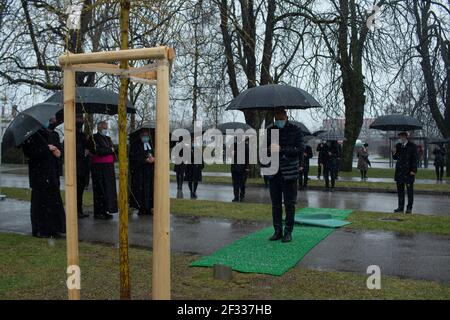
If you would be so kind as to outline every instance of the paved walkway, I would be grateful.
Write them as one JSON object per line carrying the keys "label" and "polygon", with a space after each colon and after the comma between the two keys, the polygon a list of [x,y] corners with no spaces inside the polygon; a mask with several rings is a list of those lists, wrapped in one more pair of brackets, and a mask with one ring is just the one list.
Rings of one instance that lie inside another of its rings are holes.
{"label": "paved walkway", "polygon": [[[299,267],[310,269],[336,271],[345,271],[365,274],[368,266],[373,265],[380,266],[382,274],[405,278],[429,280],[446,283],[450,283],[450,238],[420,234],[412,236],[408,236],[389,232],[366,232],[341,229],[335,232],[317,246],[300,261]],[[210,254],[217,250],[250,233],[270,225],[270,222],[251,222],[217,219],[175,216],[171,217],[171,248],[173,252],[204,255]],[[31,234],[31,229],[29,219],[29,203],[12,200],[0,201],[0,232],[10,232],[26,234]],[[98,221],[91,218],[80,220],[79,225],[79,236],[82,241],[105,243],[118,246],[118,219],[117,214],[112,221]],[[152,217],[131,215],[129,223],[129,240],[131,245],[147,247],[152,247]]]}
{"label": "paved walkway", "polygon": [[[392,212],[397,206],[397,197],[395,193],[342,192],[329,193],[315,190],[307,190],[298,193],[298,205],[304,207],[320,207],[350,209],[362,211]],[[450,216],[450,197],[446,196],[428,195],[415,195],[415,199],[414,212],[427,215],[437,215]],[[208,200],[226,202],[230,202],[233,198],[233,190],[231,185],[200,184],[197,192],[199,200]],[[248,187],[246,193],[246,202],[253,203],[270,203],[270,196],[267,189],[260,187]],[[28,177],[21,175],[17,175],[3,174],[0,180],[0,186],[8,187],[27,188],[29,187]],[[189,191],[187,185],[185,185],[182,193],[177,192],[175,183],[171,183],[171,198],[189,198]]]}

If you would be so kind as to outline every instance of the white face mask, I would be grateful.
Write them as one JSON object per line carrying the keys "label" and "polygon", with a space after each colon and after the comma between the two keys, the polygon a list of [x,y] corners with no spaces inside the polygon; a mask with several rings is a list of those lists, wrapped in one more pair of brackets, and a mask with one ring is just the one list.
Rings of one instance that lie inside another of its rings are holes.
{"label": "white face mask", "polygon": [[100,130],[99,133],[104,136],[108,136],[109,132],[107,129],[102,129],[104,130]]}

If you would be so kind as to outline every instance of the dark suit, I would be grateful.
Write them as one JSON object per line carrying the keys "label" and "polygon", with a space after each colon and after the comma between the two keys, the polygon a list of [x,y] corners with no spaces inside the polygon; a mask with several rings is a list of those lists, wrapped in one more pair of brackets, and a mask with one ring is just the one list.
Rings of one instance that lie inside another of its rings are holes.
{"label": "dark suit", "polygon": [[309,178],[310,160],[313,156],[313,152],[311,146],[307,145],[306,144],[305,149],[305,150],[300,160],[301,160],[301,165],[300,165],[303,169],[303,170],[299,172],[299,188],[307,188]]}
{"label": "dark suit", "polygon": [[[299,160],[304,151],[303,140],[303,136],[299,128],[291,123],[287,122],[284,128],[279,129],[279,143],[280,148],[279,157],[279,167],[278,172],[274,175],[268,176],[269,182],[270,193],[272,204],[273,225],[276,233],[282,231],[282,205],[284,200],[286,218],[285,221],[285,233],[291,233],[294,226],[295,208],[297,196],[297,184],[299,164]],[[275,127],[269,127],[267,138],[267,146],[269,149],[272,142],[271,135],[271,129],[278,129]],[[269,151],[267,154],[271,154]]]}
{"label": "dark suit", "polygon": [[418,156],[417,151],[417,146],[413,143],[409,141],[405,144],[398,143],[396,146],[396,150],[393,155],[393,159],[397,160],[395,170],[395,181],[397,182],[398,204],[398,209],[404,209],[405,203],[405,186],[406,186],[408,198],[408,202],[407,209],[412,210],[414,198],[413,193],[413,187],[415,180],[415,175],[411,175],[411,172],[417,173],[417,160]]}
{"label": "dark suit", "polygon": [[77,162],[76,166],[77,182],[77,207],[79,217],[83,214],[83,195],[87,185],[88,185],[90,176],[90,156],[85,154],[85,150],[89,148],[89,142],[87,137],[81,129],[77,129],[76,136],[76,156]]}

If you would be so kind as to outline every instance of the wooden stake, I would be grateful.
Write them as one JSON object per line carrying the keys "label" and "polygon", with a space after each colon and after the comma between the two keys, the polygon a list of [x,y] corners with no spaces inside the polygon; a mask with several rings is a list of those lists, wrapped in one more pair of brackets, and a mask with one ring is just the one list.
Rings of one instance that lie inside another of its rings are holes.
{"label": "wooden stake", "polygon": [[[78,240],[77,198],[76,163],[76,141],[75,118],[76,113],[75,102],[75,72],[66,69],[64,72],[64,149],[65,173],[65,188],[66,210],[66,231],[67,253],[67,259],[68,267],[79,267]],[[70,300],[80,300],[80,288],[69,289],[68,294]]]}
{"label": "wooden stake", "polygon": [[157,72],[157,96],[156,119],[156,152],[154,190],[154,195],[155,199],[154,204],[153,231],[153,264],[152,285],[153,299],[158,300],[169,300],[171,296],[170,261],[170,206],[169,183],[169,88],[169,64],[168,60],[160,60]]}
{"label": "wooden stake", "polygon": [[[119,118],[119,195],[118,203],[119,211],[119,243],[120,277],[120,298],[124,300],[131,300],[130,275],[129,269],[128,240],[128,172],[127,149],[127,110],[126,103],[128,94],[129,78],[122,78],[119,95],[119,104],[118,108]],[[121,32],[121,49],[124,50],[128,49],[128,36],[130,5],[130,1],[126,0],[121,0],[120,24]],[[120,62],[120,69],[128,69],[128,61],[124,60]]]}

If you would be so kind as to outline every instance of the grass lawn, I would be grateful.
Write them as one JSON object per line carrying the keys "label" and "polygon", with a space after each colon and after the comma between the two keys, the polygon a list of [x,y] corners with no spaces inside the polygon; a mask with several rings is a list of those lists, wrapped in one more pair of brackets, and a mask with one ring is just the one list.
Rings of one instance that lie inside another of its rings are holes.
{"label": "grass lawn", "polygon": [[[189,255],[172,254],[172,299],[250,299],[254,300],[273,299],[446,299],[450,299],[450,285],[426,281],[407,280],[383,276],[381,290],[368,290],[366,286],[367,275],[342,272],[324,272],[294,268],[281,277],[233,272],[233,280],[228,282],[213,279],[212,268],[192,268],[187,265],[198,257]],[[66,242],[61,240],[51,242],[26,236],[0,233],[0,299],[67,299],[66,280]],[[85,243],[80,243],[80,265],[82,272],[81,293],[83,299],[119,299],[119,290],[118,249],[112,247]],[[150,299],[151,292],[152,252],[148,250],[130,248],[130,256],[132,299]]]}
{"label": "grass lawn", "polygon": [[[407,233],[426,233],[438,235],[450,236],[450,217],[442,216],[429,216],[414,214],[410,215],[373,212],[367,212],[355,211],[347,219],[353,223],[345,227],[358,230],[378,230]],[[177,215],[219,218],[254,221],[271,221],[271,207],[267,204],[241,203],[229,203],[201,200],[191,200],[171,199],[171,213]],[[30,192],[28,189],[10,188],[2,188],[2,192],[10,198],[27,201],[30,201]],[[93,203],[92,193],[86,191],[84,198],[86,207],[91,207]],[[391,219],[393,218],[399,218],[403,221],[384,221],[380,219]]]}

